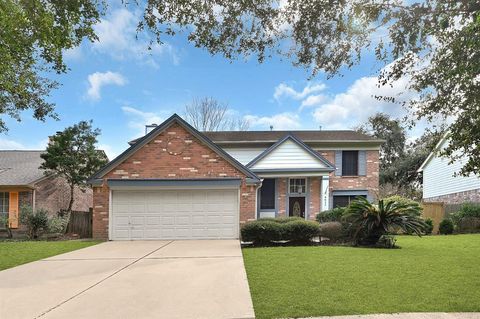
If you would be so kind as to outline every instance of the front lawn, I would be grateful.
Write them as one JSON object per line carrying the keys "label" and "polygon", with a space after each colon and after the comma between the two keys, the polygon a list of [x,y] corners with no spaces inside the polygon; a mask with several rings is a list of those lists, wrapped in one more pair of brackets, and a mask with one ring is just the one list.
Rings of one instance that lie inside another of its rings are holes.
{"label": "front lawn", "polygon": [[99,241],[80,241],[75,241],[0,241],[0,270],[2,270],[26,263],[75,250],[97,244]]}
{"label": "front lawn", "polygon": [[407,312],[467,312],[480,311],[480,234],[475,235],[429,236],[420,238],[412,236],[400,236],[397,243],[402,249],[377,249],[327,246],[301,247],[250,248],[242,249],[255,311],[257,318],[307,317],[311,316]]}

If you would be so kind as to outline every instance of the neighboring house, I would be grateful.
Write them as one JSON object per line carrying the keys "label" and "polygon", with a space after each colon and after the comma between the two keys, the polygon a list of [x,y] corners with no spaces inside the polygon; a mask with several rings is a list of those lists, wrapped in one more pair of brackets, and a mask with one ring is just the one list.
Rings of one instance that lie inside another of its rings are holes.
{"label": "neighboring house", "polygon": [[352,131],[297,131],[199,132],[175,114],[143,137],[132,142],[128,149],[94,175],[90,181],[94,190],[93,237],[115,240],[146,239],[239,238],[239,224],[262,217],[300,216],[307,219],[314,219],[316,214],[337,205],[344,206],[356,196],[364,196],[373,199],[378,189],[379,161],[379,147],[383,141]]}
{"label": "neighboring house", "polygon": [[443,202],[449,204],[455,204],[467,202],[480,202],[480,177],[473,174],[469,176],[455,176],[469,159],[465,156],[449,164],[450,159],[438,156],[438,152],[444,148],[448,142],[448,134],[446,134],[438,143],[433,151],[429,155],[417,172],[423,173],[423,200],[430,202]]}
{"label": "neighboring house", "polygon": [[[43,160],[40,156],[44,151],[0,150],[0,214],[4,216],[9,216],[9,220],[11,228],[17,228],[20,208],[24,205],[28,205],[35,209],[46,209],[51,215],[55,215],[59,210],[67,208],[70,198],[70,189],[66,182],[63,178],[52,176],[46,177],[43,170],[39,168]],[[90,188],[86,192],[76,189],[74,193],[75,199],[73,210],[87,211],[92,205],[92,192]]]}

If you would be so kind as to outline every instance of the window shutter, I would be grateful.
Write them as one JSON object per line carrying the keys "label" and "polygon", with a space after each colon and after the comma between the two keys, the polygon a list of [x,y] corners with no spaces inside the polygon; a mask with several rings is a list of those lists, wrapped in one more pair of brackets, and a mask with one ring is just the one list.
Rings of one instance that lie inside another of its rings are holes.
{"label": "window shutter", "polygon": [[362,150],[358,152],[359,159],[358,157],[358,175],[361,176],[366,176],[366,168],[367,164],[366,155],[366,151]]}
{"label": "window shutter", "polygon": [[336,166],[335,175],[338,176],[342,176],[342,151],[335,151],[335,168]]}
{"label": "window shutter", "polygon": [[18,220],[19,216],[18,207],[19,193],[17,192],[10,192],[9,195],[9,227],[12,228],[18,228]]}

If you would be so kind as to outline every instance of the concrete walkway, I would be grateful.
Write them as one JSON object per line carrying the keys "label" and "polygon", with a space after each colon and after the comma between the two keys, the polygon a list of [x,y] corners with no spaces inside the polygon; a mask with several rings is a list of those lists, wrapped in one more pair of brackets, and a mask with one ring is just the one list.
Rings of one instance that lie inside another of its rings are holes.
{"label": "concrete walkway", "polygon": [[255,318],[239,242],[234,240],[206,240],[204,241],[156,241],[108,242],[13,268],[0,272],[0,318],[106,318]]}
{"label": "concrete walkway", "polygon": [[322,317],[308,318],[309,319],[480,319],[480,313],[400,313],[396,314],[385,314],[363,315],[335,316],[326,316]]}

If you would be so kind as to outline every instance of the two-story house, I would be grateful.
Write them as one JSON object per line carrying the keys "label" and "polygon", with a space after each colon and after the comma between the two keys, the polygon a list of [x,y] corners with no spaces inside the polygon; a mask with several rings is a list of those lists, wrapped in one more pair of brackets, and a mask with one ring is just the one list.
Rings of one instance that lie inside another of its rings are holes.
{"label": "two-story house", "polygon": [[239,225],[250,220],[265,217],[298,216],[307,219],[314,219],[316,214],[336,206],[346,206],[355,196],[365,196],[373,200],[378,189],[379,165],[379,149],[382,141],[354,131],[255,131],[199,132],[177,115],[173,115],[143,137],[131,142],[128,149],[94,175],[91,180],[94,191],[94,237],[116,240],[155,239],[239,238]]}

